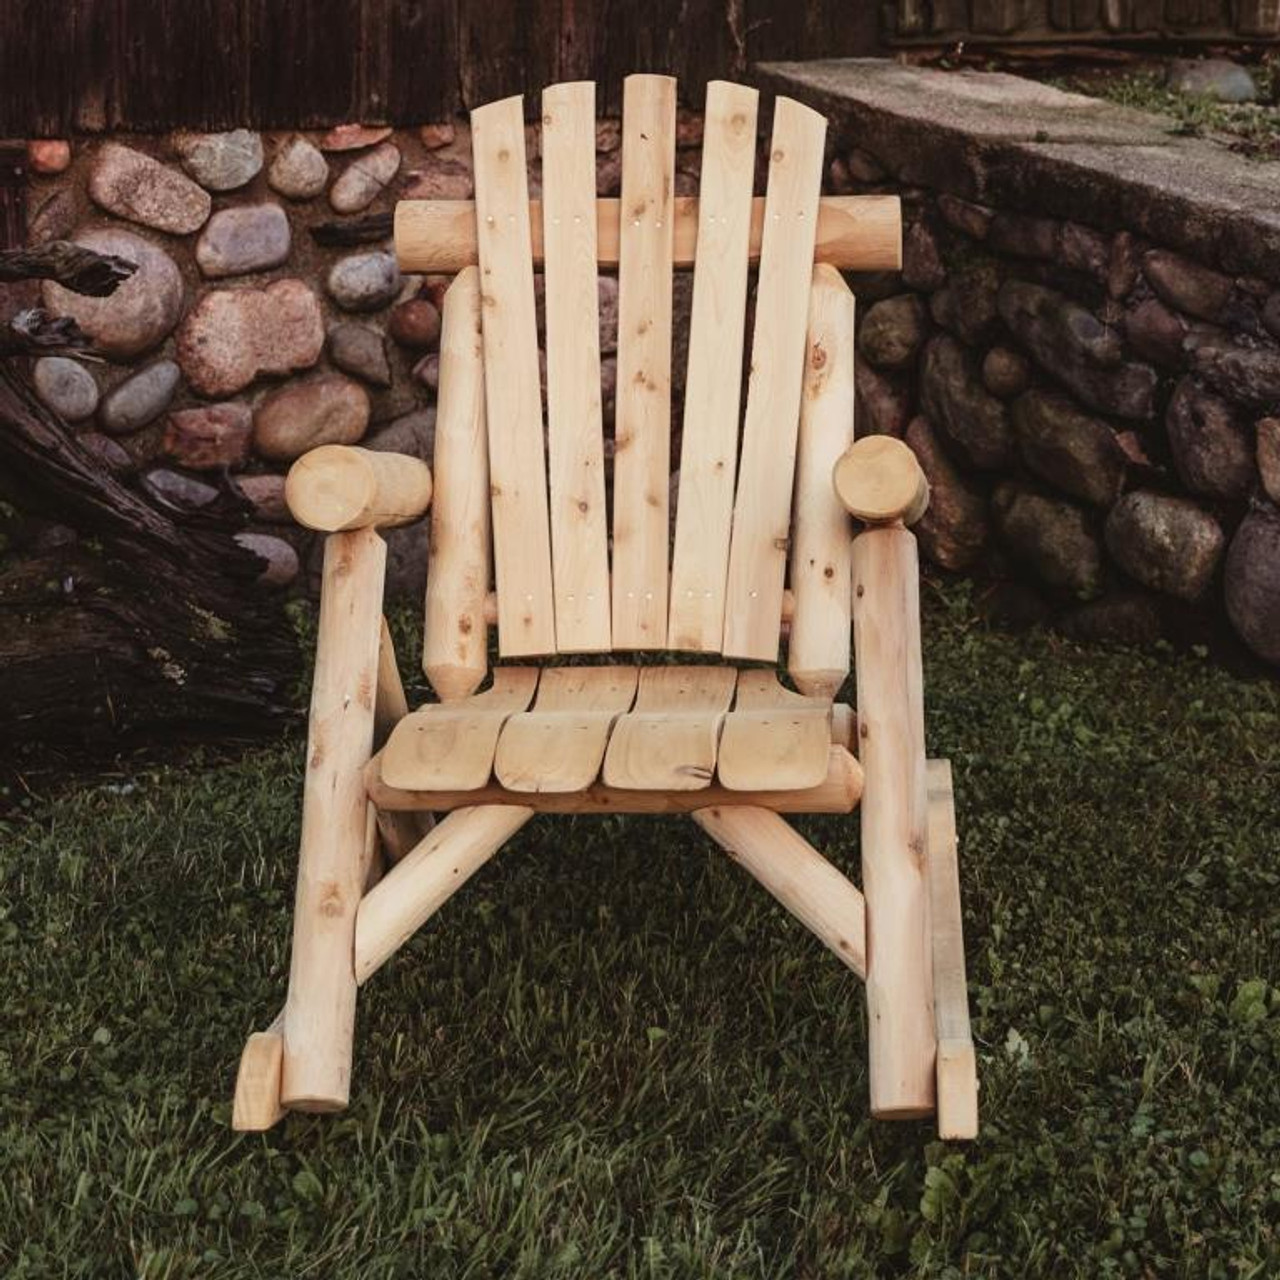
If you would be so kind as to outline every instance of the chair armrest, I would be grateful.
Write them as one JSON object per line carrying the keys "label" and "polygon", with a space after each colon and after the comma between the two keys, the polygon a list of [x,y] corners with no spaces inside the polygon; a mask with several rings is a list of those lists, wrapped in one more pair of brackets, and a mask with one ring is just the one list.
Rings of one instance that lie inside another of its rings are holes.
{"label": "chair armrest", "polygon": [[414,522],[426,512],[432,496],[432,476],[428,465],[417,457],[350,446],[324,445],[299,457],[289,471],[284,495],[293,517],[302,525],[323,532],[347,531],[362,528],[396,526]]}

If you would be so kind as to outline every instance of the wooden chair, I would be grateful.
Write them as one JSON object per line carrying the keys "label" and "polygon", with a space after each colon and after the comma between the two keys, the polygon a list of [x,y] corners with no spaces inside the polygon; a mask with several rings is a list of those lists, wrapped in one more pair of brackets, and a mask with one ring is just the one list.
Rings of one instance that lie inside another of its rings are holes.
{"label": "wooden chair", "polygon": [[[871,1114],[890,1119],[936,1114],[944,1138],[976,1134],[976,1074],[967,1008],[949,765],[925,758],[915,521],[927,505],[927,486],[910,450],[885,436],[854,441],[854,298],[837,269],[886,270],[900,266],[900,209],[894,197],[821,199],[826,121],[788,98],[775,102],[764,199],[752,198],[757,156],[757,91],[721,81],[708,86],[699,199],[674,197],[675,81],[640,74],[625,81],[621,199],[596,199],[594,85],[556,84],[541,96],[542,202],[528,198],[523,101],[512,97],[472,112],[476,201],[400,203],[396,247],[405,270],[457,273],[445,299],[433,475],[420,460],[329,445],[307,454],[292,467],[286,493],[296,519],[327,534],[308,748],[291,968],[285,1009],[268,1030],[249,1037],[237,1080],[234,1127],[261,1130],[290,1110],[336,1111],[349,1103],[356,989],[535,813],[686,813],[867,983]],[[432,499],[423,667],[440,700],[409,713],[382,613],[385,547],[377,529],[418,519]],[[695,272],[673,539],[669,513],[673,270]],[[785,813],[851,813],[861,800],[862,892],[787,823]],[[616,413],[610,469],[602,420],[597,274],[619,273]],[[545,274],[546,396],[540,390],[535,270]],[[857,712],[835,700],[849,670],[851,630],[856,652]],[[500,664],[489,672],[489,628],[496,625]],[[751,263],[758,264],[753,322],[747,303]],[[781,635],[792,690],[777,677]],[[749,327],[749,376],[739,421]]]}

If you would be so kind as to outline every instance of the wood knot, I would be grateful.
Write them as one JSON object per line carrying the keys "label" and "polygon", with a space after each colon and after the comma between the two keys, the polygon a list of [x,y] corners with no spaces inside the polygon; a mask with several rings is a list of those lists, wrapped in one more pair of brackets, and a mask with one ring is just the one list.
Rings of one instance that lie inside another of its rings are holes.
{"label": "wood knot", "polygon": [[331,918],[340,917],[344,912],[342,891],[338,882],[330,881],[322,884],[318,908],[321,915]]}

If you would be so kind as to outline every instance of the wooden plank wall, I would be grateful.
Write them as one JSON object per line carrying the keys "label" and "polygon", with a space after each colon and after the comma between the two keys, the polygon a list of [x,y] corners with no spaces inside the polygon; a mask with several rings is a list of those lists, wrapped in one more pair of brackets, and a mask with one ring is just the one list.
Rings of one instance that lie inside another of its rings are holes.
{"label": "wooden plank wall", "polygon": [[0,138],[59,136],[78,131],[316,127],[353,119],[410,124],[443,119],[506,95],[524,92],[535,111],[540,88],[557,80],[594,79],[599,82],[598,110],[618,114],[623,77],[632,71],[660,71],[679,78],[682,101],[700,108],[708,78],[745,76],[748,60],[875,53],[875,5],[849,0],[651,0],[640,6],[624,0],[52,0],[0,0]]}

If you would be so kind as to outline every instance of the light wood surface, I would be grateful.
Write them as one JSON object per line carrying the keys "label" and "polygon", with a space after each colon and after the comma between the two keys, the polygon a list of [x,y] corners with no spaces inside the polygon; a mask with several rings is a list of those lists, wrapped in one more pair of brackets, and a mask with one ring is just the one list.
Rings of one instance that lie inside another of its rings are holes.
{"label": "light wood surface", "polygon": [[976,1059],[969,1015],[952,776],[949,760],[930,760],[927,766],[929,869],[935,1021],[938,1044],[937,1075],[937,1115],[939,1136],[944,1139],[974,1139],[978,1132],[978,1094]]}
{"label": "light wood surface", "polygon": [[636,693],[638,670],[629,666],[553,668],[542,673],[533,710],[512,716],[503,727],[494,761],[495,776],[504,787],[517,792],[571,792],[583,790],[597,779],[615,718],[631,708]]}
{"label": "light wood surface", "polygon": [[283,1011],[266,1031],[250,1033],[242,1053],[237,1073],[232,1114],[232,1130],[239,1132],[262,1132],[270,1129],[286,1115],[286,1109],[280,1101],[283,1052]]}
{"label": "light wood surface", "polygon": [[387,621],[384,615],[380,620],[377,677],[374,716],[374,750],[381,750],[395,725],[408,714],[408,704],[398,666],[393,641]]}
{"label": "light wood surface", "polygon": [[542,93],[542,177],[545,254],[545,302],[550,503],[557,646],[560,652],[602,652],[611,649],[607,513],[605,498],[596,247],[595,86],[590,81],[551,86]]}
{"label": "light wood surface", "polygon": [[362,984],[534,814],[531,808],[483,806],[457,810],[445,817],[360,903],[353,948],[355,975]]}
{"label": "light wood surface", "polygon": [[749,379],[727,580],[723,650],[726,657],[771,660],[777,655],[790,520],[817,210],[822,176],[826,118],[782,96],[776,100]]}
{"label": "light wood surface", "polygon": [[656,791],[699,790],[709,787],[714,776],[721,725],[732,700],[738,674],[734,668],[702,666],[662,666],[641,670],[634,711],[619,718],[611,735],[603,769],[603,781],[610,787]]}
{"label": "light wood surface", "polygon": [[[393,642],[385,616],[381,619],[373,749],[380,752],[396,725],[408,715],[408,705],[396,658]],[[409,815],[384,812],[375,814],[376,825],[384,853],[391,862],[397,861],[431,829],[432,821],[430,814],[421,813]]]}
{"label": "light wood surface", "polygon": [[418,519],[427,511],[432,496],[432,480],[429,466],[419,458],[395,453],[369,450],[355,446],[324,445],[306,452],[293,463],[286,479],[285,496],[291,514],[300,525],[326,533],[360,528],[400,526]]}
{"label": "light wood surface", "polygon": [[504,656],[539,656],[556,652],[548,509],[532,257],[530,243],[524,125],[521,98],[516,96],[474,110],[471,114],[482,303],[481,312],[487,413],[495,575],[498,598],[499,651]]}
{"label": "light wood surface", "polygon": [[839,500],[852,516],[869,524],[882,524],[900,521],[910,527],[924,514],[929,502],[929,488],[923,471],[910,446],[891,436],[876,435],[863,438],[852,444],[837,461],[832,473],[832,483]]}
{"label": "light wood surface", "polygon": [[[467,697],[480,686],[488,670],[487,629],[490,546],[490,505],[488,453],[480,323],[479,271],[469,266],[450,285],[444,297],[434,454],[436,493],[432,509],[425,603],[423,670],[439,697],[445,702]],[[497,618],[495,597],[492,622]]]}
{"label": "light wood surface", "polygon": [[851,638],[851,520],[833,490],[831,478],[835,463],[854,440],[855,299],[837,270],[820,264],[814,268],[810,290],[803,391],[800,413],[790,555],[790,583],[794,599],[788,643],[787,669],[798,690],[833,700],[848,674]]}
{"label": "light wood surface", "polygon": [[612,635],[616,649],[665,648],[667,627],[670,441],[670,368],[672,344],[672,252],[676,95],[674,78],[635,74],[624,81],[617,359],[613,472]]}
{"label": "light wood surface", "polygon": [[284,1013],[281,1100],[290,1109],[328,1111],[344,1108],[349,1099],[356,990],[351,958],[357,906],[364,890],[367,807],[363,770],[371,755],[386,546],[374,530],[329,534],[325,547],[315,668],[310,709],[298,875],[288,996]]}
{"label": "light wood surface", "polygon": [[[899,271],[902,265],[901,204],[894,195],[824,196],[819,207],[814,260],[848,271]],[[472,201],[436,201],[402,200],[395,207],[395,247],[402,271],[453,274],[478,263],[474,206]],[[695,264],[699,223],[699,197],[678,195],[674,200],[673,266],[684,270]],[[619,259],[619,199],[603,198],[596,200],[598,263],[603,270],[617,269]],[[752,200],[749,251],[752,262],[760,257],[764,224],[764,198],[757,197]],[[529,204],[534,261],[542,262],[544,211],[540,200]]]}
{"label": "light wood surface", "polygon": [[753,805],[784,813],[852,813],[862,793],[863,775],[857,759],[843,747],[834,744],[829,747],[827,773],[821,785],[806,791],[732,792],[713,781],[707,789],[652,791],[618,788],[597,782],[580,793],[515,793],[494,782],[478,791],[440,792],[393,788],[381,779],[381,757],[375,758],[366,769],[366,787],[380,810],[431,810],[439,812],[478,805],[513,805],[550,813],[608,814],[625,813],[676,814],[711,805]]}
{"label": "light wood surface", "polygon": [[863,894],[777,813],[761,807],[727,805],[700,809],[691,814],[695,822],[860,978],[866,976],[865,913]]}
{"label": "light wood surface", "polygon": [[862,532],[853,542],[854,623],[859,745],[866,780],[861,812],[862,883],[868,910],[868,964],[867,989],[872,1115],[884,1118],[920,1116],[932,1112],[935,1100],[935,1043],[927,852],[927,817],[917,551],[914,535],[900,527],[885,527]]}
{"label": "light wood surface", "polygon": [[733,791],[758,791],[766,789],[806,789],[817,785],[826,773],[828,749],[832,736],[830,700],[824,697],[809,697],[784,689],[773,670],[750,670],[739,673],[734,709],[725,717],[718,748],[717,775],[722,785]]}
{"label": "light wood surface", "polygon": [[426,705],[399,722],[382,753],[382,775],[391,786],[428,790],[465,791],[481,788],[490,780],[498,737],[508,717],[529,708],[540,674],[534,667],[496,667],[490,688],[460,701]]}
{"label": "light wood surface", "polygon": [[725,586],[736,471],[752,190],[754,175],[758,91],[715,80],[707,88],[698,213],[697,254],[694,275],[676,523],[671,579],[668,648],[718,653],[723,635]]}

